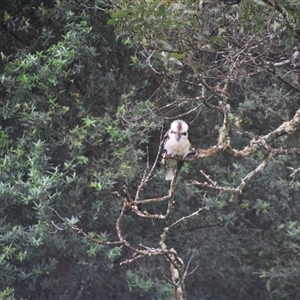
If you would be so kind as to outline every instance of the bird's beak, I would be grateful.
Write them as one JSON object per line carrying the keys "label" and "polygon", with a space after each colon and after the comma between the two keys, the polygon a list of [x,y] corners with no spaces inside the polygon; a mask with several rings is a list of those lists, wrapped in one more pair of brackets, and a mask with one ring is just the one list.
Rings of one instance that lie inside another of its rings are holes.
{"label": "bird's beak", "polygon": [[175,134],[175,137],[178,142],[181,137],[181,135],[179,134]]}

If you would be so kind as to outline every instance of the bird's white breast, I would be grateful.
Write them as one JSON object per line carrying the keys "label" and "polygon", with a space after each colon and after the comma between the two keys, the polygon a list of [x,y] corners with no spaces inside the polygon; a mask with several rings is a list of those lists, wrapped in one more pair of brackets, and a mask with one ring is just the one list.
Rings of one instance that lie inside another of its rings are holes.
{"label": "bird's white breast", "polygon": [[165,144],[165,150],[166,150],[168,155],[176,155],[180,156],[185,157],[187,156],[189,152],[190,144],[187,138],[182,138],[178,141],[174,138],[172,137],[168,139]]}

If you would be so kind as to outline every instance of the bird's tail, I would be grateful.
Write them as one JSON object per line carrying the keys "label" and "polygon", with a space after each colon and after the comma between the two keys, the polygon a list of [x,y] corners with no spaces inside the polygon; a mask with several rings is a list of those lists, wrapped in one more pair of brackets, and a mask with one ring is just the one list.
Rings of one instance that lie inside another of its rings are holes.
{"label": "bird's tail", "polygon": [[177,164],[178,164],[177,160],[173,159],[167,159],[165,162],[165,179],[168,181],[173,179],[176,173],[177,169]]}
{"label": "bird's tail", "polygon": [[167,158],[169,159],[163,158],[162,161],[163,166],[164,164],[165,180],[169,181],[172,180],[173,180],[177,172],[179,172],[182,167],[184,163],[184,162],[180,160],[173,159]]}

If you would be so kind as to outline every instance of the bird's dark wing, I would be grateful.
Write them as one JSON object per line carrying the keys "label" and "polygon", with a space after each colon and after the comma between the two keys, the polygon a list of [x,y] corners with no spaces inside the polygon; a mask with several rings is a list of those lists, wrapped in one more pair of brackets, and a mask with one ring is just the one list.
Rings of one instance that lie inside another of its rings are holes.
{"label": "bird's dark wing", "polygon": [[163,145],[164,147],[163,148],[166,153],[165,146],[166,142],[168,141],[170,137],[169,136],[169,131],[171,130],[168,130],[163,137]]}

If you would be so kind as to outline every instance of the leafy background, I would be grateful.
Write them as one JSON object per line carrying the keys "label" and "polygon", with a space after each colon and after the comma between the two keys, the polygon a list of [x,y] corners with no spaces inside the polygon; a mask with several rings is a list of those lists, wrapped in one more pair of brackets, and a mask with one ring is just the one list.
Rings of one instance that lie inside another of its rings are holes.
{"label": "leafy background", "polygon": [[[128,264],[119,264],[134,254],[123,245],[105,245],[106,241],[118,241],[115,224],[123,204],[113,191],[124,197],[123,185],[132,195],[136,192],[147,165],[153,166],[159,148],[161,132],[165,131],[173,119],[182,118],[190,124],[189,136],[194,148],[207,149],[217,143],[223,120],[222,114],[214,108],[220,106],[220,91],[226,84],[232,129],[229,140],[236,149],[242,149],[249,143],[250,135],[264,135],[291,119],[299,107],[299,1],[241,1],[235,5],[212,1],[51,1],[14,1],[0,3],[1,19],[0,156],[0,299],[174,299],[173,287],[162,275],[168,276],[169,266],[163,257],[147,256]],[[175,194],[175,203],[168,221],[141,218],[128,209],[122,221],[122,234],[133,246],[157,247],[163,228],[192,213],[204,204],[208,208],[195,217],[180,223],[168,233],[166,244],[175,249],[188,267],[185,283],[187,299],[296,299],[299,294],[299,242],[300,238],[298,153],[276,156],[248,182],[242,194],[234,196],[221,191],[188,184],[192,180],[205,181],[199,170],[203,170],[222,187],[236,187],[246,175],[257,167],[267,155],[267,150],[262,146],[255,153],[239,160],[221,151],[202,159],[186,162],[179,176]],[[153,178],[140,193],[142,199],[164,196],[169,188],[158,160]],[[299,129],[289,135],[283,135],[270,143],[270,147],[298,148]],[[148,204],[142,207],[152,212],[164,213],[166,202]],[[105,243],[97,243],[72,229],[77,227]],[[203,79],[209,86],[203,88]]]}

